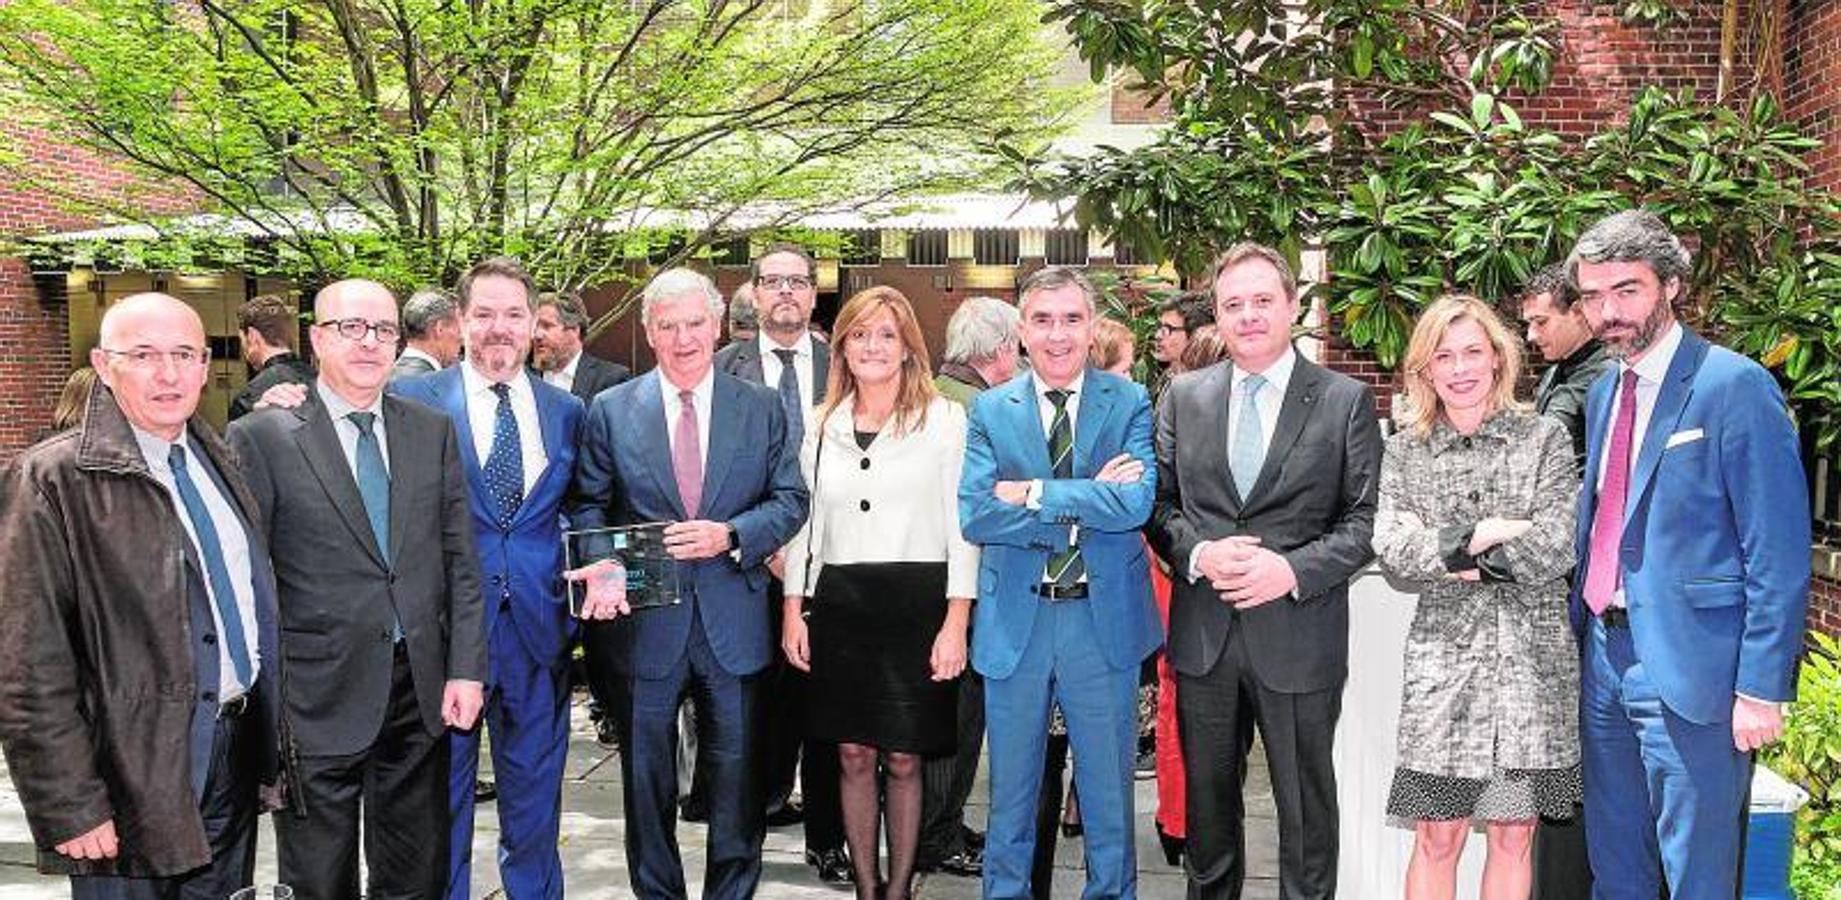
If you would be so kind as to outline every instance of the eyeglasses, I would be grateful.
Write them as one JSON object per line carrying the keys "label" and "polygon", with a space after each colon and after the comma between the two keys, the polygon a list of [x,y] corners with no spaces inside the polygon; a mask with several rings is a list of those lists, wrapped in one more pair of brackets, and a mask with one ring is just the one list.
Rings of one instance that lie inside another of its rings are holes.
{"label": "eyeglasses", "polygon": [[779,290],[783,289],[802,290],[810,289],[814,286],[814,282],[810,277],[798,275],[763,275],[756,278],[757,286],[769,290]]}
{"label": "eyeglasses", "polygon": [[317,323],[322,327],[333,330],[344,339],[354,342],[362,341],[368,333],[374,334],[378,343],[395,343],[401,335],[399,326],[395,323],[384,321],[373,322],[362,318],[348,318]]}
{"label": "eyeglasses", "polygon": [[157,370],[168,359],[178,369],[202,367],[210,362],[209,348],[182,347],[168,351],[145,347],[137,347],[127,350],[117,350],[106,348],[98,348],[106,355],[123,359],[129,367],[142,370]]}
{"label": "eyeglasses", "polygon": [[1186,331],[1181,325],[1172,325],[1160,322],[1155,327],[1155,333],[1160,337]]}

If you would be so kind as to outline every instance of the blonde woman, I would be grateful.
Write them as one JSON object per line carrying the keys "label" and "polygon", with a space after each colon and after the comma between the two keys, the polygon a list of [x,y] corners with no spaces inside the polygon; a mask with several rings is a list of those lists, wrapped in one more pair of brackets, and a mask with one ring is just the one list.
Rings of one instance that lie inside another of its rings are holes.
{"label": "blonde woman", "polygon": [[1404,894],[1411,900],[1454,897],[1457,863],[1473,821],[1485,823],[1489,844],[1480,893],[1485,900],[1526,900],[1531,890],[1531,842],[1538,815],[1568,818],[1581,794],[1578,735],[1578,653],[1567,622],[1567,574],[1572,568],[1577,481],[1568,434],[1559,422],[1535,415],[1513,399],[1521,364],[1520,343],[1489,307],[1471,296],[1449,296],[1430,304],[1416,324],[1403,367],[1408,404],[1406,426],[1389,440],[1383,462],[1374,544],[1380,562],[1392,575],[1417,587],[1421,594],[1407,641],[1397,763],[1388,801],[1389,816],[1413,822],[1416,837]]}
{"label": "blonde woman", "polygon": [[[786,547],[783,649],[792,665],[809,673],[807,727],[813,739],[839,744],[842,809],[858,899],[906,900],[909,895],[921,817],[921,758],[955,749],[957,680],[966,665],[968,627],[977,578],[978,550],[961,538],[956,499],[966,440],[966,415],[959,405],[936,395],[918,322],[907,298],[892,288],[876,286],[849,299],[834,326],[835,353],[844,363],[831,365],[825,401],[810,420],[800,459],[812,500],[810,520]],[[888,882],[880,883],[878,820],[888,825]],[[886,804],[878,804],[878,762],[885,778]]]}

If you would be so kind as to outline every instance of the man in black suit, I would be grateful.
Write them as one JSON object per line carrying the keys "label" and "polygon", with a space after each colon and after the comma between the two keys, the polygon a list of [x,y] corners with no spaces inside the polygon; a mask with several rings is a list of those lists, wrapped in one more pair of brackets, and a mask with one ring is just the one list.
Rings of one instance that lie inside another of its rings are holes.
{"label": "man in black suit", "polygon": [[1179,729],[1187,775],[1187,870],[1190,898],[1238,898],[1244,877],[1244,763],[1257,727],[1266,747],[1279,820],[1281,896],[1303,900],[1328,900],[1336,895],[1338,816],[1331,748],[1347,671],[1348,581],[1369,560],[1382,445],[1371,392],[1365,385],[1304,360],[1291,346],[1291,327],[1299,315],[1298,288],[1284,257],[1270,248],[1244,242],[1226,251],[1213,268],[1216,320],[1231,359],[1175,378],[1162,396],[1157,435],[1158,499],[1149,530],[1154,545],[1175,570],[1167,651],[1177,673]]}
{"label": "man in black suit", "polygon": [[399,334],[395,300],[381,284],[351,279],[326,286],[316,297],[312,341],[322,371],[306,402],[291,409],[264,409],[236,423],[229,432],[262,513],[277,572],[283,655],[290,670],[282,691],[296,751],[301,812],[276,819],[280,876],[304,900],[359,897],[359,832],[362,818],[370,896],[440,896],[448,874],[448,726],[469,729],[479,714],[487,669],[482,604],[467,488],[454,426],[439,411],[383,394]]}
{"label": "man in black suit", "polygon": [[230,402],[228,420],[234,421],[253,410],[266,391],[278,384],[310,385],[315,377],[314,367],[298,355],[299,311],[295,303],[279,295],[262,295],[245,302],[238,310],[237,319],[243,358],[252,374],[246,385]]}
{"label": "man in black suit", "polygon": [[392,368],[391,379],[395,379],[430,373],[455,364],[459,360],[462,342],[458,300],[450,292],[440,289],[427,288],[415,292],[402,306],[401,319],[404,347]]}
{"label": "man in black suit", "polygon": [[[769,246],[751,267],[752,295],[759,331],[755,339],[728,344],[715,355],[715,369],[775,389],[787,414],[790,432],[802,434],[813,408],[825,400],[829,357],[827,344],[814,339],[809,328],[817,294],[815,259],[801,246],[783,242]],[[836,745],[809,744],[803,741],[805,677],[776,653],[763,693],[769,722],[766,743],[768,825],[781,826],[805,821],[806,859],[826,882],[842,883],[849,877],[842,830]],[[780,584],[770,586],[773,633],[778,634]],[[803,808],[790,798],[796,768],[803,791]],[[770,564],[777,576],[781,561]]]}
{"label": "man in black suit", "polygon": [[589,318],[580,297],[572,292],[545,293],[540,297],[536,315],[536,329],[533,340],[533,363],[546,382],[569,391],[587,406],[601,391],[627,380],[632,374],[627,367],[587,353],[584,348],[584,332]]}

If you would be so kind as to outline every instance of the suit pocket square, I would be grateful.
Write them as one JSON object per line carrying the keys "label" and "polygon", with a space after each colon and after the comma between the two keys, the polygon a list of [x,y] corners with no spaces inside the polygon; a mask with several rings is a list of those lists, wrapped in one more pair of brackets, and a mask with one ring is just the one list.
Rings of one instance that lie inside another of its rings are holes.
{"label": "suit pocket square", "polygon": [[1699,428],[1688,430],[1680,431],[1670,435],[1665,445],[1665,449],[1673,448],[1677,446],[1704,439],[1704,430]]}

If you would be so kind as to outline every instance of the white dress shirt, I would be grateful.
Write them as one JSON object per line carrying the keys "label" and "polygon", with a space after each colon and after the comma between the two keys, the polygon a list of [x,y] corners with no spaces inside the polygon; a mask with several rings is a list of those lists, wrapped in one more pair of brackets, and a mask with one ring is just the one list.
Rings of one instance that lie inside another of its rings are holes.
{"label": "white dress shirt", "polygon": [[[234,508],[205,469],[210,464],[183,431],[178,441],[170,442],[134,426],[134,435],[152,476],[168,491],[176,515],[193,547],[201,566],[205,564],[196,531],[183,503],[169,461],[170,448],[176,444],[184,448],[190,478],[206,507],[218,536],[220,549],[231,581],[251,666],[252,678],[259,676],[261,665],[251,553],[244,525]],[[237,682],[228,640],[218,640],[220,703],[233,700],[251,687]],[[223,618],[209,577],[204,577],[204,583],[217,633],[224,634]]]}
{"label": "white dress shirt", "polygon": [[[692,403],[697,419],[701,468],[707,472],[707,461],[710,441],[714,372],[713,367],[706,371],[696,386],[692,389]],[[683,405],[680,396],[681,390],[660,372],[657,380],[660,386],[664,413],[664,427],[671,448],[675,452],[678,437],[676,425]]]}
{"label": "white dress shirt", "polygon": [[[528,495],[544,472],[547,462],[534,394],[525,371],[521,369],[509,381],[509,400],[519,432],[524,492]],[[483,375],[468,361],[461,366],[469,423],[478,460],[483,467],[490,454],[495,429],[498,395],[492,388],[494,383]]]}
{"label": "white dress shirt", "polygon": [[803,330],[791,348],[778,344],[763,330],[757,336],[764,385],[777,391],[783,365],[777,350],[793,350],[795,362],[795,376],[798,383],[801,410],[810,411],[815,404],[813,340],[809,330]]}
{"label": "white dress shirt", "polygon": [[1227,446],[1232,449],[1240,417],[1239,406],[1244,400],[1244,382],[1253,374],[1262,375],[1266,382],[1255,394],[1262,433],[1262,460],[1268,451],[1277,425],[1283,401],[1296,361],[1296,351],[1289,348],[1263,372],[1254,373],[1233,365],[1227,429]]}
{"label": "white dress shirt", "polygon": [[355,482],[357,478],[357,464],[356,455],[360,432],[358,425],[347,417],[353,412],[368,412],[374,415],[372,427],[387,474],[389,470],[389,457],[385,423],[382,411],[382,394],[374,398],[369,406],[361,409],[352,405],[329,386],[323,379],[317,379],[315,387],[318,397],[331,419],[348,467],[351,471]]}
{"label": "white dress shirt", "polygon": [[542,377],[545,382],[567,391],[572,391],[577,369],[583,353],[579,350],[567,364],[555,370],[543,373]]}
{"label": "white dress shirt", "polygon": [[[1038,376],[1031,374],[1032,384],[1034,388],[1045,442],[1051,439],[1053,422],[1056,414],[1056,405],[1047,395],[1050,390],[1064,390],[1067,395],[1063,400],[1071,436],[1077,441],[1077,421],[1085,374],[1084,368],[1065,388],[1051,388]],[[1041,501],[1042,485],[1041,480],[1033,480],[1030,485],[1025,504],[1029,510],[1039,510]],[[1069,545],[1077,544],[1079,537],[1078,525],[1070,526]],[[1085,584],[1088,580],[1084,570],[1075,583]],[[1044,581],[1051,581],[1045,566]]]}

